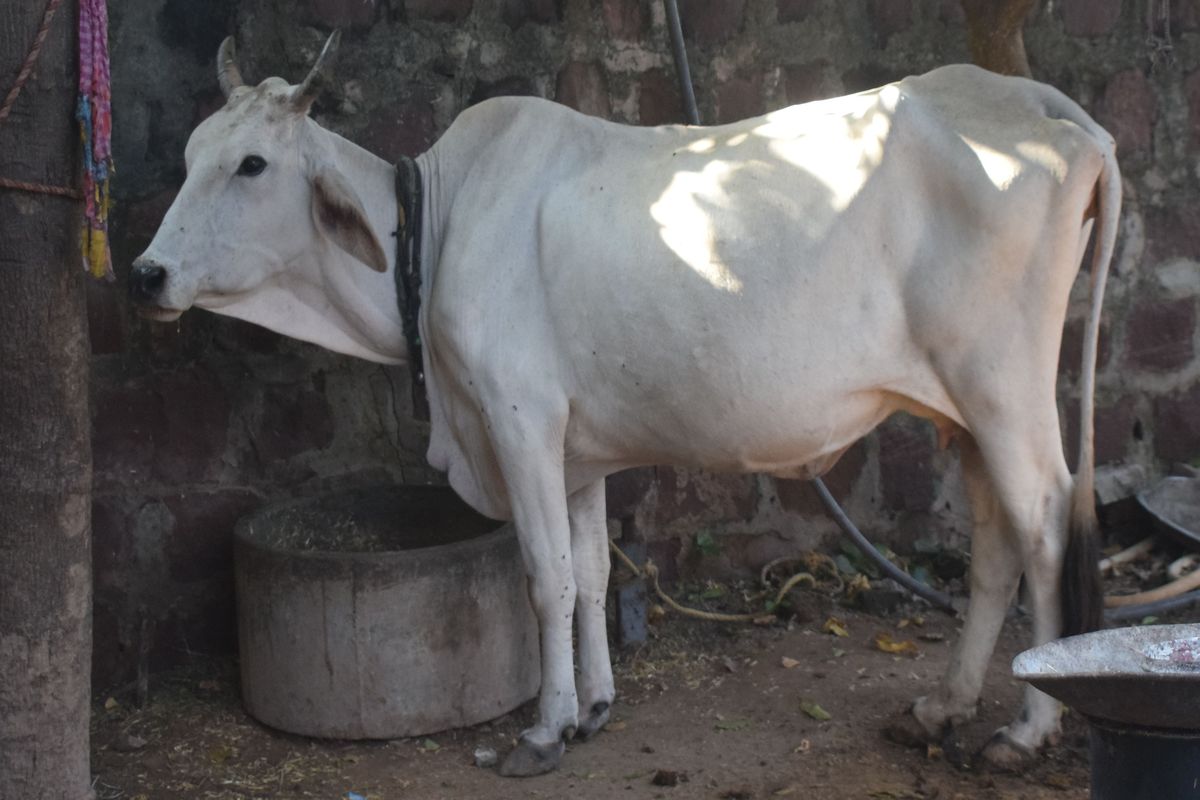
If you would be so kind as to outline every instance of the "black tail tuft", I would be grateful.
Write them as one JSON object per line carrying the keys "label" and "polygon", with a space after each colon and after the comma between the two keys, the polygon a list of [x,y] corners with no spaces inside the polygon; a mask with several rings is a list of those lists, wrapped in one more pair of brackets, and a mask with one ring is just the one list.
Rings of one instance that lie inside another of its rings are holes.
{"label": "black tail tuft", "polygon": [[1063,636],[1070,636],[1098,630],[1102,627],[1104,603],[1102,581],[1098,564],[1101,555],[1100,550],[1098,524],[1093,507],[1081,509],[1079,503],[1074,503],[1069,527],[1067,546],[1063,563],[1061,592],[1062,598]]}

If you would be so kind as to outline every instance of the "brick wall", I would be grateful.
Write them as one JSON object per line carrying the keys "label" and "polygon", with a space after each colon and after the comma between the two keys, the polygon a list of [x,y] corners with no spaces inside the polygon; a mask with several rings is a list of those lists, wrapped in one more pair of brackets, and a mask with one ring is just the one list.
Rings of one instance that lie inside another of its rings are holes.
{"label": "brick wall", "polygon": [[[329,354],[239,322],[196,311],[170,326],[135,318],[119,286],[90,287],[96,474],[96,680],[101,687],[130,679],[144,646],[153,667],[233,648],[230,533],[235,518],[266,500],[357,481],[440,482],[424,465],[425,428],[409,420],[407,372]],[[111,9],[118,200],[113,242],[120,274],[147,243],[182,179],[182,152],[189,130],[222,102],[214,77],[215,48],[226,33],[237,31],[242,71],[249,81],[276,74],[299,80],[332,26],[345,29],[335,84],[314,110],[321,122],[386,158],[421,152],[469,104],[497,94],[536,94],[630,124],[682,121],[662,7],[656,0],[390,0],[130,0]],[[1139,463],[1154,473],[1200,455],[1200,361],[1196,355],[1200,244],[1200,1],[1171,0],[1168,19],[1146,18],[1145,4],[1103,0],[1044,2],[1025,34],[1035,75],[1075,97],[1118,137],[1126,185],[1122,238],[1106,304],[1098,393],[1098,461],[1103,464]],[[962,14],[956,0],[682,0],[682,10],[702,119],[726,122],[803,101],[862,89],[967,57]],[[643,537],[666,572],[742,572],[775,555],[827,542],[834,533],[807,486],[793,481],[656,468],[610,478],[610,517],[630,535]],[[848,452],[828,481],[863,527],[898,549],[929,533],[961,537],[967,524],[953,455],[937,451],[930,427],[907,418],[894,420]],[[1078,359],[1085,292],[1080,284],[1066,332],[1060,392],[1067,441],[1074,450]],[[714,535],[722,552],[699,558],[691,546],[700,531]]]}

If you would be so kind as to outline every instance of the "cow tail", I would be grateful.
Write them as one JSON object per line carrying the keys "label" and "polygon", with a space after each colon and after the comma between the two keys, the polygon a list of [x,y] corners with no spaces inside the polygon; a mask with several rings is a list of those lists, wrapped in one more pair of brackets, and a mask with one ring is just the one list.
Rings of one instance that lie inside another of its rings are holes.
{"label": "cow tail", "polygon": [[1108,271],[1113,257],[1118,229],[1122,195],[1122,186],[1113,138],[1072,102],[1067,101],[1067,107],[1058,109],[1063,117],[1079,124],[1096,140],[1104,157],[1096,191],[1097,212],[1090,286],[1090,306],[1084,334],[1080,385],[1080,422],[1078,463],[1072,497],[1061,589],[1063,635],[1068,636],[1098,630],[1103,622],[1103,589],[1098,564],[1100,557],[1100,537],[1095,505],[1094,400],[1097,351],[1101,310]]}

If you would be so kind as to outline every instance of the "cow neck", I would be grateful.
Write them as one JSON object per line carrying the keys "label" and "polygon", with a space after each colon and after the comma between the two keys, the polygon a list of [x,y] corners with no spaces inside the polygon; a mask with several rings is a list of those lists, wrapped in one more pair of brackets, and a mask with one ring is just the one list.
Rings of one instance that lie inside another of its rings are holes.
{"label": "cow neck", "polygon": [[429,420],[429,405],[426,391],[422,344],[418,323],[420,307],[423,206],[423,189],[421,172],[416,161],[403,155],[395,166],[398,226],[396,236],[396,255],[394,273],[398,306],[407,347],[412,389],[413,417],[425,421]]}

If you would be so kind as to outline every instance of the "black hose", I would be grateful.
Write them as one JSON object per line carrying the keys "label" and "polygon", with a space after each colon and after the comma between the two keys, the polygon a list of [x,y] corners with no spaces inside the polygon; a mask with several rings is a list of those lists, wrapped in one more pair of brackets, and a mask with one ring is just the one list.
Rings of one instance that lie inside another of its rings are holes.
{"label": "black hose", "polygon": [[846,534],[865,555],[869,558],[889,577],[913,594],[950,611],[956,611],[952,597],[916,580],[894,564],[878,551],[853,523],[830,493],[820,478],[814,478],[812,483],[826,509]]}
{"label": "black hose", "polygon": [[684,42],[681,27],[679,13],[676,0],[664,0],[674,59],[677,69],[677,74],[687,122],[692,125],[699,125],[700,121]]}
{"label": "black hose", "polygon": [[[822,481],[818,478],[812,481],[824,506],[842,529],[864,554],[882,569],[891,578],[908,590],[934,604],[950,610],[955,610],[950,596],[917,581],[897,567],[877,550],[856,527],[829,492]],[[1139,621],[1145,617],[1181,609],[1200,603],[1200,591],[1193,591],[1179,596],[1153,602],[1110,609],[1105,612],[1105,622],[1112,623]]]}

